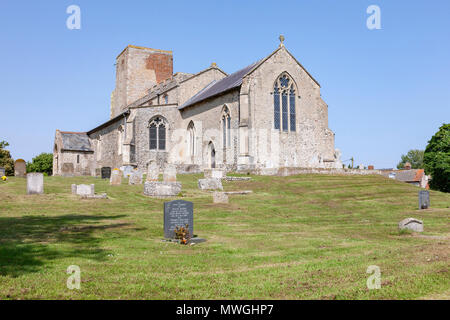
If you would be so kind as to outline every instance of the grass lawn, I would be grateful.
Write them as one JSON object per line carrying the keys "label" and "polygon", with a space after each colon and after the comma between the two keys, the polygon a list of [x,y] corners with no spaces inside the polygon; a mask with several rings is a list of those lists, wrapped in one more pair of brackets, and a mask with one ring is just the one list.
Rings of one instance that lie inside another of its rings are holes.
{"label": "grass lawn", "polygon": [[[213,205],[211,194],[197,189],[197,181],[202,175],[178,175],[183,187],[182,198],[194,202],[194,220],[195,234],[209,241],[193,246],[185,246],[161,241],[163,234],[163,201],[143,196],[143,186],[128,186],[125,181],[121,186],[110,186],[108,181],[90,177],[45,177],[45,195],[26,195],[26,179],[11,177],[6,183],[0,182],[0,299],[450,299],[449,253],[450,249],[450,194],[431,191],[431,209],[418,211],[418,188],[378,176],[350,176],[304,175],[284,177],[252,176],[252,181],[224,182],[225,190],[253,190],[254,194],[230,196],[230,204]],[[71,183],[95,183],[97,193],[107,192],[109,199],[81,200],[71,194]],[[424,220],[423,234],[399,233],[397,223],[408,216]],[[78,265],[81,270],[81,290],[69,290],[66,286],[68,275],[65,271],[69,265]],[[379,266],[381,271],[381,290],[367,290],[367,271],[369,265]]]}

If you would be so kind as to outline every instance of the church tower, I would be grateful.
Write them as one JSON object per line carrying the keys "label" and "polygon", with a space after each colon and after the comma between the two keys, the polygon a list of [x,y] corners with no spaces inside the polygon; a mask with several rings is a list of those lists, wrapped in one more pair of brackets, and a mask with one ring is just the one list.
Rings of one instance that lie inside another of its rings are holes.
{"label": "church tower", "polygon": [[111,112],[110,117],[113,118],[123,112],[127,106],[148,93],[146,91],[154,85],[159,83],[172,76],[173,72],[173,58],[172,51],[168,51],[128,45],[116,58],[116,83],[115,88],[111,95]]}

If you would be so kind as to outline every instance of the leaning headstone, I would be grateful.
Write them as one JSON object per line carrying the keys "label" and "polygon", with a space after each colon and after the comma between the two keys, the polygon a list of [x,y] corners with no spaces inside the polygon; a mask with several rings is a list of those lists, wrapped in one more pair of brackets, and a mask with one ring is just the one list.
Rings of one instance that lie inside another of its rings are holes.
{"label": "leaning headstone", "polygon": [[14,166],[14,175],[17,177],[25,177],[26,175],[26,163],[23,159],[19,159],[15,161]]}
{"label": "leaning headstone", "polygon": [[1,167],[0,168],[0,178],[4,176],[6,176],[6,172],[5,168]]}
{"label": "leaning headstone", "polygon": [[163,177],[163,181],[166,182],[176,182],[177,180],[177,176],[176,178],[177,173],[176,166],[172,164],[167,164],[164,169]]}
{"label": "leaning headstone", "polygon": [[147,174],[146,181],[158,181],[159,179],[159,171],[160,169],[156,161],[151,161],[148,166],[147,170]]}
{"label": "leaning headstone", "polygon": [[122,179],[122,174],[120,170],[116,168],[112,171],[110,179],[110,185],[121,185]]}
{"label": "leaning headstone", "polygon": [[129,176],[129,185],[143,184],[142,183],[143,176],[141,172],[135,169],[136,170],[133,170]]}
{"label": "leaning headstone", "polygon": [[207,179],[199,179],[198,182],[199,189],[204,190],[223,190],[222,182],[221,179],[213,178],[209,178]]}
{"label": "leaning headstone", "polygon": [[420,190],[418,195],[419,197],[419,210],[424,209],[428,209],[430,206],[430,200],[429,191],[427,190]]}
{"label": "leaning headstone", "polygon": [[228,204],[229,202],[229,198],[227,194],[228,193],[222,192],[217,192],[217,191],[213,193],[213,203],[223,203]]}
{"label": "leaning headstone", "polygon": [[30,173],[26,175],[27,179],[27,194],[43,194],[44,192],[44,183],[43,174],[41,173]]}
{"label": "leaning headstone", "polygon": [[101,170],[101,178],[104,179],[110,179],[111,175],[111,167],[102,167]]}
{"label": "leaning headstone", "polygon": [[164,205],[164,237],[174,239],[175,237],[175,231],[176,227],[183,227],[188,226],[190,237],[194,235],[193,207],[193,202],[182,200],[173,200],[175,201],[165,202]]}
{"label": "leaning headstone", "polygon": [[126,178],[130,176],[133,171],[134,168],[131,166],[123,166],[119,169],[121,169],[123,173],[123,177]]}
{"label": "leaning headstone", "polygon": [[94,196],[95,194],[95,185],[93,184],[88,185],[84,184],[79,184],[81,185],[77,185],[77,187],[76,194],[82,196]]}
{"label": "leaning headstone", "polygon": [[401,221],[400,221],[398,226],[400,230],[406,229],[417,232],[423,232],[423,221],[413,218],[407,218]]}

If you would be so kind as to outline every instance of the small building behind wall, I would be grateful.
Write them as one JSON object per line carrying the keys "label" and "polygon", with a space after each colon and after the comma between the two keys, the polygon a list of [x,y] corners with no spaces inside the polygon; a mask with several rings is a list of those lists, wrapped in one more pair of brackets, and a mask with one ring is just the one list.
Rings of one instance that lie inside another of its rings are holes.
{"label": "small building behind wall", "polygon": [[56,130],[53,154],[53,175],[70,176],[91,175],[95,175],[94,151],[91,146],[91,143],[88,136],[85,132],[69,132]]}

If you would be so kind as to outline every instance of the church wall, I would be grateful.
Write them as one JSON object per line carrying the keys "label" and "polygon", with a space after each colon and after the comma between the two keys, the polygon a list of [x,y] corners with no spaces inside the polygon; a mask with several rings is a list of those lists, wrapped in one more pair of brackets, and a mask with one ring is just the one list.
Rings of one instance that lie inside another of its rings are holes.
{"label": "church wall", "polygon": [[[135,163],[139,169],[145,171],[147,168],[149,161],[153,160],[158,162],[161,167],[164,167],[166,162],[175,163],[179,162],[173,148],[178,141],[173,138],[174,131],[180,127],[176,125],[181,121],[180,114],[176,106],[150,106],[152,107],[140,108],[135,109],[136,114],[134,120],[134,134],[135,156]],[[166,150],[162,151],[150,150],[149,139],[149,121],[156,116],[161,116],[167,121],[168,127],[166,133]]]}
{"label": "church wall", "polygon": [[[64,151],[62,151],[59,156],[60,169],[58,175],[68,176],[95,175],[95,171],[94,154],[91,152]],[[79,162],[77,161],[79,156]]]}
{"label": "church wall", "polygon": [[[248,90],[250,106],[250,121],[249,126],[250,132],[249,147],[252,163],[256,168],[263,167],[271,168],[276,167],[320,167],[320,158],[334,158],[334,135],[328,128],[327,107],[320,96],[320,87],[311,78],[283,48],[277,52],[252,73],[244,79],[243,89]],[[297,87],[296,98],[296,132],[286,132],[274,130],[273,117],[273,87],[276,80],[283,72],[287,72],[295,82]]]}
{"label": "church wall", "polygon": [[215,80],[219,80],[227,76],[216,67],[211,67],[203,72],[192,77],[180,83],[178,93],[178,102],[181,107],[184,103],[213,81]]}
{"label": "church wall", "polygon": [[94,164],[94,156],[92,152],[86,152],[72,151],[64,150],[60,131],[56,129],[55,138],[53,152],[53,175],[56,176],[62,175],[67,176],[93,175],[95,173]]}
{"label": "church wall", "polygon": [[[208,148],[209,142],[212,141],[214,145],[216,153],[216,166],[222,168],[226,168],[230,170],[236,167],[239,148],[238,144],[239,108],[239,91],[235,90],[230,92],[202,102],[193,107],[189,107],[182,110],[183,127],[186,128],[191,120],[193,120],[197,130],[197,137],[200,130],[200,124],[202,134],[197,144],[197,151],[201,150],[201,154],[196,154],[199,157],[198,162],[202,164],[202,168],[208,168],[210,164],[210,156]],[[231,145],[223,149],[222,113],[224,106],[228,107],[231,117]]]}
{"label": "church wall", "polygon": [[124,126],[124,120],[120,119],[106,127],[99,130],[95,132],[90,135],[91,145],[94,150],[95,155],[94,158],[94,165],[95,169],[100,169],[98,168],[105,167],[118,168],[123,165],[123,159],[122,154],[119,154],[119,148],[118,144],[119,138],[119,126]]}

